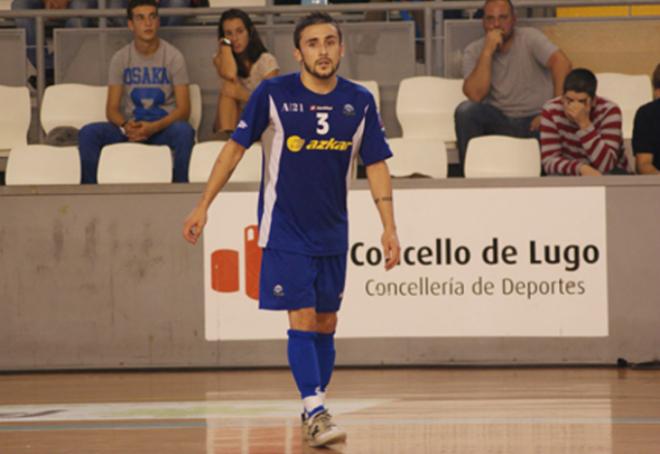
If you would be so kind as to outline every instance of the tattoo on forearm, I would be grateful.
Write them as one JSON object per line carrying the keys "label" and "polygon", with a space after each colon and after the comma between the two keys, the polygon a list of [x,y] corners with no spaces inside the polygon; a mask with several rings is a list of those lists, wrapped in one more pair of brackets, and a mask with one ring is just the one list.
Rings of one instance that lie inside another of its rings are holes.
{"label": "tattoo on forearm", "polygon": [[374,201],[375,204],[379,204],[381,202],[392,202],[392,196],[385,196],[387,197],[383,197],[375,198]]}

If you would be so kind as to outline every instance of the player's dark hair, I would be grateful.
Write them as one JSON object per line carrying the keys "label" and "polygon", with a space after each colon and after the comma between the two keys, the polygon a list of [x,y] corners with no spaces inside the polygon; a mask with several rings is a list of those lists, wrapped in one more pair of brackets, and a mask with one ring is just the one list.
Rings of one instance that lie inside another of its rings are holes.
{"label": "player's dark hair", "polygon": [[128,19],[133,20],[133,9],[140,6],[151,6],[155,7],[158,13],[158,3],[154,0],[129,0],[127,7],[127,15]]}
{"label": "player's dark hair", "polygon": [[339,37],[339,41],[342,42],[342,32],[337,21],[332,18],[328,13],[318,12],[313,12],[299,19],[295,26],[294,35],[294,44],[296,49],[300,49],[300,42],[302,31],[309,26],[320,24],[332,24],[336,29]]}
{"label": "player's dark hair", "polygon": [[581,93],[587,93],[591,98],[595,97],[597,86],[597,79],[593,72],[584,68],[576,68],[569,73],[564,80],[563,93],[570,91]]}
{"label": "player's dark hair", "polygon": [[[248,14],[239,9],[232,8],[224,12],[221,16],[218,23],[218,39],[225,38],[223,26],[224,22],[230,19],[240,19],[248,32],[249,40],[245,51],[245,55],[250,63],[255,63],[263,53],[268,51],[263,43],[255,26]],[[244,78],[248,77],[249,73],[245,63],[240,60],[238,55],[232,52],[237,66],[238,76]]]}
{"label": "player's dark hair", "polygon": [[658,64],[655,69],[652,76],[652,80],[653,88],[656,89],[660,89],[660,64]]}

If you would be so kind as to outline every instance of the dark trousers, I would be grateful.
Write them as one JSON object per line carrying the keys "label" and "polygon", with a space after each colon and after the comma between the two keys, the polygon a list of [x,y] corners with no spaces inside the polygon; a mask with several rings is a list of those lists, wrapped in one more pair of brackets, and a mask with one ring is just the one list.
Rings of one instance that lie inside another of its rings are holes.
{"label": "dark trousers", "polygon": [[[97,172],[102,148],[107,145],[126,142],[128,138],[124,135],[119,127],[109,122],[100,122],[86,125],[79,131],[79,149],[82,175],[81,182],[85,184],[92,184],[97,182]],[[143,143],[155,145],[168,145],[173,153],[174,170],[173,177],[173,182],[187,182],[190,157],[194,141],[194,130],[187,122],[177,121],[152,136]]]}
{"label": "dark trousers", "polygon": [[464,175],[465,158],[468,144],[471,138],[487,135],[504,135],[523,138],[539,138],[538,131],[530,131],[530,125],[535,116],[516,118],[508,117],[498,109],[488,104],[469,101],[464,101],[455,109],[455,124],[461,171]]}

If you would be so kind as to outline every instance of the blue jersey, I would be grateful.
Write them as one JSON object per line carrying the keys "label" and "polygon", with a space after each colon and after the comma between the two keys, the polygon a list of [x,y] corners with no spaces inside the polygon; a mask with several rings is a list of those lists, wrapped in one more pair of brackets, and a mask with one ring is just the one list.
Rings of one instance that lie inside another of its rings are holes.
{"label": "blue jersey", "polygon": [[262,247],[314,256],[337,255],[346,253],[348,246],[347,194],[352,163],[358,153],[365,166],[389,158],[392,154],[384,138],[383,130],[373,97],[365,88],[342,78],[338,78],[337,86],[331,93],[324,95],[316,94],[303,86],[299,72],[263,81],[250,97],[232,139],[246,148],[261,138],[264,156],[258,211],[259,219],[259,245]]}

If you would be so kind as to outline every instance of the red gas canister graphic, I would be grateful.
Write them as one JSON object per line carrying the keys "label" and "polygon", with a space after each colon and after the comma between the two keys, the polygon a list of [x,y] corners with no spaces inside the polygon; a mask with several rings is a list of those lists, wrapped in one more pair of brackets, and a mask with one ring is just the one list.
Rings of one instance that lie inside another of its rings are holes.
{"label": "red gas canister graphic", "polygon": [[245,282],[246,287],[245,292],[247,296],[258,301],[259,295],[259,278],[261,266],[262,251],[258,244],[258,228],[255,224],[245,228],[244,233],[245,272]]}
{"label": "red gas canister graphic", "polygon": [[[211,255],[211,285],[213,290],[222,293],[228,293],[238,291],[240,287],[239,278],[239,251],[232,249],[217,249]],[[245,293],[250,299],[258,300],[259,294],[259,279],[262,255],[262,251],[258,244],[258,225],[249,225],[244,230],[243,234],[245,286]]]}
{"label": "red gas canister graphic", "polygon": [[220,249],[213,252],[211,257],[212,277],[212,288],[219,292],[235,292],[239,290],[239,276],[238,251],[227,249]]}

